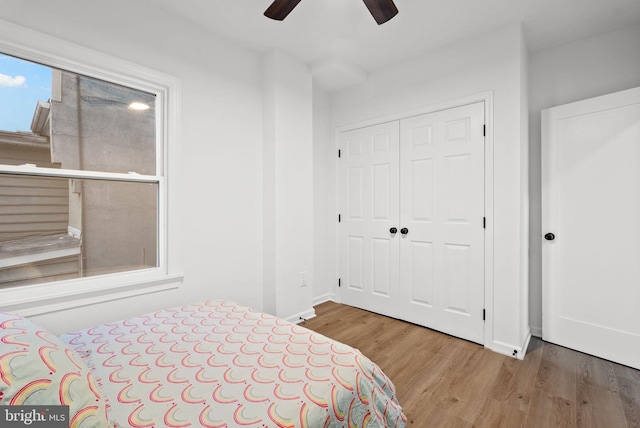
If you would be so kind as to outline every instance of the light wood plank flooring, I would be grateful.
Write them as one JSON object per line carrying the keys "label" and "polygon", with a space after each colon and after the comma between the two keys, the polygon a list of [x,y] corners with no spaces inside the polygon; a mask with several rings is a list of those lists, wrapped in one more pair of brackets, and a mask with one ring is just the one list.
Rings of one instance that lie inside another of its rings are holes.
{"label": "light wood plank flooring", "polygon": [[395,384],[398,398],[411,425],[419,427],[595,427],[611,428],[640,427],[640,371],[581,353],[533,338],[524,362],[485,349],[481,346],[431,330],[348,306],[327,302],[315,307],[317,317],[300,324],[306,327],[356,348],[379,365]]}

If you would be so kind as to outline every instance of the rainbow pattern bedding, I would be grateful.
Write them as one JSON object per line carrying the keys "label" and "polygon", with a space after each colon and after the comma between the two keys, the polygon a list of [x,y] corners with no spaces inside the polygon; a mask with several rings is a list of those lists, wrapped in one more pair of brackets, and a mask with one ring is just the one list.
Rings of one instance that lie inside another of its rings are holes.
{"label": "rainbow pattern bedding", "polygon": [[406,419],[396,398],[393,384],[380,369],[357,350],[304,328],[263,313],[226,301],[209,301],[205,303],[164,310],[60,336],[61,340],[77,351],[89,368],[105,401],[106,413],[110,426],[134,427],[403,427]]}

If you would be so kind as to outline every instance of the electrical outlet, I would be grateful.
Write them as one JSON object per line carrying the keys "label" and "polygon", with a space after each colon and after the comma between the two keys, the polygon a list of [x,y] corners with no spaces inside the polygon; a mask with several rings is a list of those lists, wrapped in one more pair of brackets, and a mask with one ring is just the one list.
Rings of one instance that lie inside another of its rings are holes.
{"label": "electrical outlet", "polygon": [[301,287],[305,287],[308,285],[307,280],[308,271],[303,271],[301,272],[300,273],[300,285]]}

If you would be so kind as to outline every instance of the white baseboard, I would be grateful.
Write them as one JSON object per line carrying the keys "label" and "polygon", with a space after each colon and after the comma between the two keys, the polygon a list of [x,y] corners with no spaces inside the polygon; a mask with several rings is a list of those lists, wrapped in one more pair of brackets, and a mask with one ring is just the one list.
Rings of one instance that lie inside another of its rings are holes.
{"label": "white baseboard", "polygon": [[532,326],[530,327],[531,331],[531,335],[540,338],[542,338],[542,327],[536,326]]}
{"label": "white baseboard", "polygon": [[519,354],[519,359],[523,360],[525,356],[528,349],[529,344],[532,336],[530,329],[528,333],[522,348],[522,351],[520,356]]}
{"label": "white baseboard", "polygon": [[289,317],[285,318],[285,320],[294,324],[297,324],[310,319],[314,318],[316,315],[315,310],[312,308],[307,310]]}
{"label": "white baseboard", "polygon": [[504,343],[505,342],[494,341],[489,348],[493,351],[505,355],[522,360],[524,359],[529,343],[531,339],[531,332],[529,332],[526,337],[522,345],[516,346],[516,345]]}
{"label": "white baseboard", "polygon": [[332,301],[336,302],[336,294],[334,293],[327,293],[313,298],[313,306],[316,306],[320,304],[328,301]]}
{"label": "white baseboard", "polygon": [[[285,320],[295,324],[297,324],[315,317],[316,315],[315,311],[312,306],[312,308],[285,318]],[[312,305],[315,306],[328,301],[336,301],[336,297],[335,293],[328,293],[315,297],[312,301]]]}

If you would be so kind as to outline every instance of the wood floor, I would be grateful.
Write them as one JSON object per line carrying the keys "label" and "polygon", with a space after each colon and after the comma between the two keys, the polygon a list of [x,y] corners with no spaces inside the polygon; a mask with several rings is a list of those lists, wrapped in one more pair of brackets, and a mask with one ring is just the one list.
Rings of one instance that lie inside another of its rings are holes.
{"label": "wood floor", "polygon": [[434,331],[351,307],[330,302],[316,306],[317,317],[305,322],[301,325],[354,347],[379,365],[395,384],[398,398],[410,425],[421,427],[596,427],[610,428],[640,427],[640,371],[558,346],[533,338],[524,361],[518,360],[485,349],[481,346]]}

